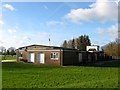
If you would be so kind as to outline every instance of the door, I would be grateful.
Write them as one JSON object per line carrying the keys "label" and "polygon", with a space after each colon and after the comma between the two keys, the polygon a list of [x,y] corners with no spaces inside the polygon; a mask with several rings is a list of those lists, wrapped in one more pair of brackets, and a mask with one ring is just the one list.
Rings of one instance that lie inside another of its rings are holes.
{"label": "door", "polygon": [[43,53],[38,53],[37,56],[37,63],[43,63],[44,65],[45,58],[45,54]]}
{"label": "door", "polygon": [[34,62],[34,53],[29,53],[29,58],[28,62]]}
{"label": "door", "polygon": [[82,62],[82,53],[79,53],[79,62]]}

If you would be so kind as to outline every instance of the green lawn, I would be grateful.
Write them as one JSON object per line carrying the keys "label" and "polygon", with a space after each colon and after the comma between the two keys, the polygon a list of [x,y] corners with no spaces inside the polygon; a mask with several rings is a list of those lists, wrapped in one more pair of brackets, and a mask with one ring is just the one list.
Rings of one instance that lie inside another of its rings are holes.
{"label": "green lawn", "polygon": [[[113,66],[111,65],[110,67],[105,65],[104,63],[102,67],[86,66],[55,66],[47,65],[33,64],[13,62],[12,63],[4,62],[6,63],[2,63],[2,87],[5,88],[117,88],[118,86],[118,67]],[[111,64],[106,64],[106,65],[110,65]],[[120,62],[116,62],[119,63],[120,63]]]}
{"label": "green lawn", "polygon": [[4,55],[0,55],[0,60],[16,60],[16,55],[11,56],[13,55],[6,55],[6,58]]}

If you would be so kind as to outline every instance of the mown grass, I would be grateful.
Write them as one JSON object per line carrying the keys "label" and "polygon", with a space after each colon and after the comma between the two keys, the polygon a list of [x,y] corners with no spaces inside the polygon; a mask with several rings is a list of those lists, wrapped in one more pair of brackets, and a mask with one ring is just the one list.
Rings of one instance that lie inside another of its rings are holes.
{"label": "mown grass", "polygon": [[16,60],[16,55],[12,55],[14,56],[10,55],[3,56],[5,55],[0,55],[0,60]]}
{"label": "mown grass", "polygon": [[[108,67],[104,67],[105,65],[101,67],[87,66],[56,66],[46,65],[22,63],[15,62],[11,63],[5,62],[6,63],[2,63],[2,87],[5,88],[117,88],[118,86],[118,67],[112,66]],[[113,61],[112,63],[114,63]]]}

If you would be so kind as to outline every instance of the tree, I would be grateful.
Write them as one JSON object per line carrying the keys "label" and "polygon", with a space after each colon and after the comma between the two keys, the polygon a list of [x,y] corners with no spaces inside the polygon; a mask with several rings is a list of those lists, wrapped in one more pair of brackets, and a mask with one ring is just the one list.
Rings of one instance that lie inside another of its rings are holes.
{"label": "tree", "polygon": [[0,55],[4,55],[3,56],[4,61],[6,58],[6,48],[2,46],[0,48]]}
{"label": "tree", "polygon": [[90,36],[86,36],[86,45],[90,46],[91,44],[89,37]]}
{"label": "tree", "polygon": [[6,52],[6,48],[2,46],[0,48],[0,54],[5,54]]}
{"label": "tree", "polygon": [[77,45],[75,43],[75,39],[73,38],[71,42],[71,48],[75,49],[75,45]]}
{"label": "tree", "polygon": [[91,44],[89,37],[90,36],[84,35],[82,35],[78,37],[77,40],[77,49],[82,50],[80,51],[85,51],[86,50],[86,46],[92,45]]}
{"label": "tree", "polygon": [[67,48],[67,44],[68,44],[66,39],[61,46]]}
{"label": "tree", "polygon": [[9,54],[13,56],[14,55],[16,55],[15,49],[16,50],[14,47],[10,47],[9,49],[8,47]]}
{"label": "tree", "polygon": [[119,51],[120,47],[120,43],[116,40],[117,41],[110,42],[107,44],[103,46],[103,51],[104,51],[106,55],[111,56],[114,58],[120,58],[120,49]]}
{"label": "tree", "polygon": [[8,49],[7,51],[7,55],[11,54],[10,53]]}
{"label": "tree", "polygon": [[67,48],[72,48],[72,40],[69,40],[67,46]]}
{"label": "tree", "polygon": [[86,50],[86,46],[91,45],[90,38],[89,40],[89,36],[85,35],[82,35],[77,38],[73,38],[72,40],[68,40],[66,44],[66,41],[63,42],[62,46],[64,47],[68,46],[66,47],[71,48],[78,49],[84,51]]}

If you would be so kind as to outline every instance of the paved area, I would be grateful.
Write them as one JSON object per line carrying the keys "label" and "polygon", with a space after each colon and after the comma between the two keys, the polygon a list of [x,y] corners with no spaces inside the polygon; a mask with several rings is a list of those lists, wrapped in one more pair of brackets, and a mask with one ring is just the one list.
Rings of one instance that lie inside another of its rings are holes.
{"label": "paved area", "polygon": [[3,60],[0,62],[16,62],[16,60]]}

